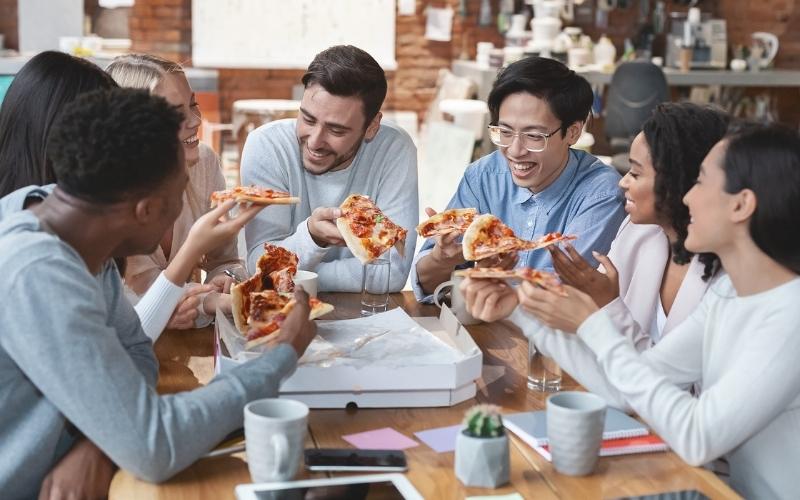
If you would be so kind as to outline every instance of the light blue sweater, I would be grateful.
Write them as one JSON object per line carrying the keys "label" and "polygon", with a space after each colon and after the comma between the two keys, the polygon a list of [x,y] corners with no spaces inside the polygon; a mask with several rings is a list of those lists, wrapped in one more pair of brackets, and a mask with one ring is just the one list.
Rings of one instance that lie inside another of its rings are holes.
{"label": "light blue sweater", "polygon": [[416,243],[416,226],[419,218],[416,149],[408,134],[393,124],[383,123],[375,137],[360,146],[351,164],[345,169],[320,175],[309,174],[303,166],[295,130],[296,119],[287,119],[265,124],[249,134],[242,154],[241,171],[243,185],[253,184],[286,191],[302,199],[298,205],[276,205],[268,207],[256,216],[245,228],[249,269],[253,273],[257,259],[263,254],[263,242],[270,242],[286,248],[298,254],[300,268],[319,273],[319,291],[361,292],[362,265],[346,247],[319,247],[309,235],[306,221],[316,207],[337,207],[351,194],[368,195],[394,223],[408,230],[404,256],[400,256],[394,248],[387,252],[391,262],[390,291],[400,291],[406,283]]}
{"label": "light blue sweater", "polygon": [[275,396],[282,378],[288,375],[296,364],[296,353],[287,344],[214,379],[206,386],[190,392],[161,396],[154,390],[158,369],[150,339],[144,335],[135,311],[123,295],[121,279],[112,261],[97,275],[91,275],[77,251],[44,229],[29,210],[6,216],[0,224],[0,287],[4,293],[0,306],[0,458],[0,491],[5,499],[36,496],[44,477],[76,440],[75,428],[102,449],[117,465],[148,481],[161,481],[185,468],[243,423],[243,406],[250,400]]}

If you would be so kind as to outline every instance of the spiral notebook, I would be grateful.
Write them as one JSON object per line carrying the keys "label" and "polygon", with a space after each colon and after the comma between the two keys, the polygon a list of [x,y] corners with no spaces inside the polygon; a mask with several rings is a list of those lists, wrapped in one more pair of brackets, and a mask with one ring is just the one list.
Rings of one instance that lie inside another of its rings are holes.
{"label": "spiral notebook", "polygon": [[[546,411],[535,411],[503,415],[504,426],[532,447],[539,447],[547,444]],[[609,440],[636,437],[649,434],[648,427],[622,412],[609,407],[606,412],[603,439]]]}

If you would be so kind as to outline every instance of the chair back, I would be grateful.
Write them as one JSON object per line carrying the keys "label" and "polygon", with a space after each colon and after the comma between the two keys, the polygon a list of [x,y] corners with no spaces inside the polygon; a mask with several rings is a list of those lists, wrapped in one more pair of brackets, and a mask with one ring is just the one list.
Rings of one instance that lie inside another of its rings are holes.
{"label": "chair back", "polygon": [[666,79],[661,68],[647,61],[623,62],[614,72],[607,94],[605,114],[605,133],[608,138],[632,138],[641,131],[642,124],[649,118],[654,108],[659,104],[669,99],[669,91]]}

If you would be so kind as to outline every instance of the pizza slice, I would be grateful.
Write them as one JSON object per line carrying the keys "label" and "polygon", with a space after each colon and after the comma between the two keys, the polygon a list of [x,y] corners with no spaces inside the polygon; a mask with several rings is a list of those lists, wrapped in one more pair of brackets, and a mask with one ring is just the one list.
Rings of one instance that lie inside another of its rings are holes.
{"label": "pizza slice", "polygon": [[476,267],[467,269],[458,270],[454,272],[454,276],[466,277],[477,279],[504,279],[526,281],[545,289],[553,291],[566,297],[566,293],[560,281],[555,274],[527,267],[511,269],[505,269],[497,267],[481,268]]}
{"label": "pizza slice", "polygon": [[486,214],[478,217],[474,220],[465,233],[462,243],[463,256],[468,260],[480,260],[499,254],[517,251],[521,241],[515,234],[511,228],[506,225],[496,216],[490,214]]}
{"label": "pizza slice", "polygon": [[274,290],[280,292],[294,292],[294,283],[293,278],[296,273],[299,260],[296,254],[279,246],[264,243],[264,253],[257,262],[257,271],[252,277],[231,287],[231,304],[234,323],[238,330],[243,333],[248,330],[249,316],[251,305],[250,294],[267,290]]}
{"label": "pizza slice", "polygon": [[559,232],[553,232],[544,235],[536,240],[530,241],[526,241],[521,250],[534,250],[544,248],[551,245],[562,242],[575,240],[577,237],[573,235],[564,235]]}
{"label": "pizza slice", "polygon": [[466,231],[462,244],[463,256],[468,260],[480,260],[504,253],[540,249],[564,241],[575,240],[576,236],[566,235],[556,232],[547,234],[536,240],[532,241],[524,240],[517,237],[511,228],[506,225],[494,215],[488,214],[477,217]]}
{"label": "pizza slice", "polygon": [[407,230],[393,223],[375,204],[369,197],[362,195],[351,195],[340,205],[341,215],[336,221],[337,226],[347,246],[353,254],[357,258],[364,264],[375,260],[394,246],[401,255],[403,255]]}
{"label": "pizza slice", "polygon": [[463,234],[473,221],[477,214],[476,208],[464,208],[462,209],[450,209],[436,214],[418,225],[416,229],[419,235],[426,238],[434,236],[455,233]]}
{"label": "pizza slice", "polygon": [[[249,349],[267,342],[277,334],[285,320],[297,303],[292,294],[279,292],[272,290],[268,290],[251,294],[249,315],[250,327],[246,334],[247,342],[245,348]],[[314,298],[309,299],[310,310],[309,319],[312,320],[329,313],[335,308],[331,305]]]}
{"label": "pizza slice", "polygon": [[282,247],[266,243],[264,245],[264,254],[257,260],[257,267],[261,274],[269,279],[269,282],[264,285],[264,289],[272,289],[282,292],[290,292],[294,291],[294,285],[293,278],[297,271],[299,260],[296,254]]}
{"label": "pizza slice", "polygon": [[231,189],[211,193],[211,206],[212,208],[219,204],[231,199],[241,202],[248,202],[259,205],[282,204],[294,204],[299,203],[300,199],[292,196],[286,192],[271,189],[257,186],[238,186]]}

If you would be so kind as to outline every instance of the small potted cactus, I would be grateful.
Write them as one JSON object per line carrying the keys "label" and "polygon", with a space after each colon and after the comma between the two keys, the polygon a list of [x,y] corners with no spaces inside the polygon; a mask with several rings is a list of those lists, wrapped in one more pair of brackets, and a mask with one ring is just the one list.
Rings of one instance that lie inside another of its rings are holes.
{"label": "small potted cactus", "polygon": [[509,482],[509,450],[508,439],[503,426],[499,407],[492,405],[476,405],[466,412],[463,424],[465,428],[457,435],[455,454],[455,472],[459,480],[467,486],[487,487],[494,488],[501,486]]}

